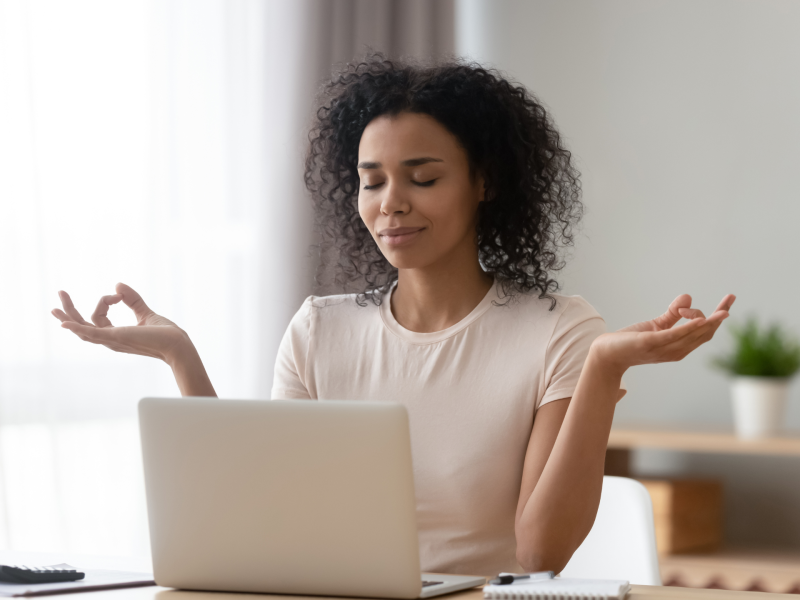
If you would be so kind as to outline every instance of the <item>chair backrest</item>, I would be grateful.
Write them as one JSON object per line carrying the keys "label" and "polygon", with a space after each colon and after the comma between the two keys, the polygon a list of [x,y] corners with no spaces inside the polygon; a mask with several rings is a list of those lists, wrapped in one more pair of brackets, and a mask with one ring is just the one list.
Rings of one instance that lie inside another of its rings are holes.
{"label": "chair backrest", "polygon": [[630,580],[630,584],[661,585],[656,544],[652,503],[648,492],[642,484],[632,479],[604,476],[600,504],[593,528],[561,573],[565,577],[616,579]]}

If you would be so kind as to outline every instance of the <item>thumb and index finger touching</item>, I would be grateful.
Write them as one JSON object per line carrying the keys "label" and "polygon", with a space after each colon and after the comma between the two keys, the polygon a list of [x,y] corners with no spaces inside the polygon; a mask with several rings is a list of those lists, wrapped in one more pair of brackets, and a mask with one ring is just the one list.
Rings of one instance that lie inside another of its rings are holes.
{"label": "thumb and index finger touching", "polygon": [[137,321],[141,321],[153,312],[146,304],[139,294],[129,286],[123,283],[118,283],[116,286],[116,292],[120,295],[123,302],[133,311]]}
{"label": "thumb and index finger touching", "polygon": [[[707,319],[702,311],[691,307],[692,299],[689,294],[683,294],[674,299],[668,309],[664,314],[654,319],[653,322],[661,329],[670,329],[682,318],[690,320],[700,318]],[[708,320],[713,321],[721,321],[728,317],[728,312],[736,299],[736,295],[729,294],[724,297]]]}
{"label": "thumb and index finger touching", "polygon": [[680,311],[691,308],[692,299],[689,294],[681,294],[670,304],[666,312],[652,321],[661,329],[671,329],[683,316]]}
{"label": "thumb and index finger touching", "polygon": [[71,298],[66,291],[60,290],[58,294],[64,309],[54,309],[51,313],[62,322],[62,326],[76,333],[87,335],[94,332],[89,330],[104,328],[109,328],[113,326],[107,315],[110,306],[122,301],[133,311],[136,319],[140,321],[152,313],[139,294],[129,286],[123,283],[117,283],[115,294],[101,297],[91,317],[92,324],[86,321],[75,307]]}
{"label": "thumb and index finger touching", "polygon": [[710,322],[714,322],[718,325],[723,320],[729,316],[729,311],[736,299],[736,296],[732,294],[727,294],[720,302],[712,314],[707,318],[700,310],[691,308],[685,309],[680,309],[680,312],[684,318],[690,319],[703,318]]}
{"label": "thumb and index finger touching", "polygon": [[[702,311],[698,309],[691,308],[691,297],[687,294],[683,294],[672,302],[667,312],[663,315],[653,320],[662,330],[652,333],[653,339],[658,339],[658,345],[662,346],[672,344],[684,345],[706,341],[706,336],[713,335],[723,320],[729,316],[729,311],[736,298],[733,294],[729,294],[724,297],[710,317],[706,318]],[[687,322],[678,327],[673,327],[682,318],[686,318]]]}

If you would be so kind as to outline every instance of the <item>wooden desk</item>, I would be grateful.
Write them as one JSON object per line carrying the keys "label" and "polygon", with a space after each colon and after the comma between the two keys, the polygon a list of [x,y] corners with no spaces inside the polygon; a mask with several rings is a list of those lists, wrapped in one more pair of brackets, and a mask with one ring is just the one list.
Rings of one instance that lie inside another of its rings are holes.
{"label": "wooden desk", "polygon": [[[149,587],[66,595],[63,600],[276,600],[342,600],[342,598],[334,597],[243,594],[237,593],[202,592],[180,591],[157,587]],[[790,594],[767,594],[760,592],[749,592],[634,585],[626,600],[769,600],[797,600],[797,596]],[[437,597],[445,600],[483,600],[481,588]]]}

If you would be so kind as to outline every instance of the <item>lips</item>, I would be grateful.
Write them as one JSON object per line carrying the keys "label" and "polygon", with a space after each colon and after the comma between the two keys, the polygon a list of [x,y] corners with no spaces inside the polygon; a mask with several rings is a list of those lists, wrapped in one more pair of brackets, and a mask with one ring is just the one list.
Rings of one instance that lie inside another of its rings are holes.
{"label": "lips", "polygon": [[412,241],[426,228],[422,227],[400,227],[396,228],[388,228],[380,231],[378,235],[384,243],[390,246],[398,246]]}

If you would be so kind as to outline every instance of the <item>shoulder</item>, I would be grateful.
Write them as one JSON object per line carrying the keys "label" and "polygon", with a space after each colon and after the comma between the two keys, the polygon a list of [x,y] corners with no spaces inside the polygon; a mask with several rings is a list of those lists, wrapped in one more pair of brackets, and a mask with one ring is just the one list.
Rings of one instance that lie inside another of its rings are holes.
{"label": "shoulder", "polygon": [[585,299],[579,295],[564,295],[554,294],[553,296],[556,300],[556,309],[559,314],[559,320],[568,321],[581,321],[589,319],[598,319],[603,320],[598,311]]}
{"label": "shoulder", "polygon": [[578,295],[569,296],[552,294],[556,301],[556,306],[552,311],[556,313],[551,338],[551,345],[572,344],[581,339],[589,342],[606,331],[606,325],[604,320],[596,309],[584,298]]}
{"label": "shoulder", "polygon": [[359,314],[359,315],[377,311],[380,307],[368,299],[359,302],[358,294],[341,294],[339,295],[317,296],[309,296],[304,302],[304,309],[311,315],[329,317],[346,317],[352,315]]}
{"label": "shoulder", "polygon": [[498,291],[497,305],[501,307],[507,307],[511,313],[516,313],[517,316],[528,315],[555,323],[572,323],[584,321],[588,319],[602,319],[597,310],[585,299],[579,295],[568,295],[552,293],[545,297],[540,297],[539,291],[533,291],[517,293],[510,296],[504,295],[502,291]]}
{"label": "shoulder", "polygon": [[342,295],[319,296],[310,295],[306,298],[291,321],[290,328],[297,328],[308,329],[321,324],[350,323],[361,321],[366,317],[377,314],[379,307],[369,300],[361,304],[357,303],[357,294],[340,294]]}
{"label": "shoulder", "polygon": [[371,301],[367,300],[365,305],[358,303],[357,294],[337,294],[339,295],[316,296],[309,296],[304,303],[309,305],[309,309],[314,311],[331,313],[346,312],[357,309],[367,309],[371,306],[375,306]]}
{"label": "shoulder", "polygon": [[583,296],[551,293],[548,297],[541,297],[538,291],[529,291],[504,298],[498,293],[499,303],[498,310],[494,312],[507,325],[519,330],[521,335],[533,335],[539,343],[543,342],[548,346],[561,342],[568,344],[568,340],[585,337],[593,339],[606,331],[605,322],[597,310]]}

